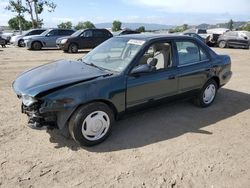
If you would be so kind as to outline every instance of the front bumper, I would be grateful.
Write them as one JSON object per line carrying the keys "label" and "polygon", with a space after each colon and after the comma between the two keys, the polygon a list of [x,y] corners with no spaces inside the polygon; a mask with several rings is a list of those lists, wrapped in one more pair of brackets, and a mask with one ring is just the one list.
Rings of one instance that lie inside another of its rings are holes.
{"label": "front bumper", "polygon": [[28,123],[29,127],[36,129],[40,129],[44,127],[57,128],[57,124],[56,123],[57,121],[56,114],[51,112],[43,113],[40,112],[41,106],[41,104],[39,103],[35,103],[29,107],[22,104],[21,109],[22,113],[26,114],[28,117]]}
{"label": "front bumper", "polygon": [[25,47],[29,49],[31,49],[31,47],[32,41],[30,40],[24,40]]}
{"label": "front bumper", "polygon": [[68,50],[68,44],[66,42],[65,44],[57,43],[56,45],[58,46],[56,47],[62,50]]}

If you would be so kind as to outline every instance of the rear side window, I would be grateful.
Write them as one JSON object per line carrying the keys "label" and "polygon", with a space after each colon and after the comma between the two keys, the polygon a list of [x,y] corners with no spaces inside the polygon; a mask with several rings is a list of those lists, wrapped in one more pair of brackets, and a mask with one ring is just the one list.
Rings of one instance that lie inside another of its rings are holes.
{"label": "rear side window", "polygon": [[65,36],[70,35],[74,32],[71,30],[59,30],[59,35]]}
{"label": "rear side window", "polygon": [[182,41],[184,42],[176,42],[178,55],[179,61],[179,65],[185,65],[190,64],[197,63],[201,61],[207,60],[208,59],[207,55],[204,51],[203,49],[202,49],[196,44],[192,42],[186,41]]}
{"label": "rear side window", "polygon": [[106,33],[102,31],[96,30],[92,33],[94,33],[94,37],[105,37],[106,35]]}

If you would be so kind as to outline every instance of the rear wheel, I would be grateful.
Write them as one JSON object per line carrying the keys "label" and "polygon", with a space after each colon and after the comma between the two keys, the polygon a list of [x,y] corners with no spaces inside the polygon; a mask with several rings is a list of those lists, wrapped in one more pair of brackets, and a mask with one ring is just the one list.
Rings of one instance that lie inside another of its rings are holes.
{"label": "rear wheel", "polygon": [[220,41],[219,43],[219,47],[222,48],[226,48],[227,44],[226,41]]}
{"label": "rear wheel", "polygon": [[43,47],[42,46],[41,42],[35,41],[37,42],[33,42],[31,48],[33,50],[39,50]]}
{"label": "rear wheel", "polygon": [[218,86],[217,82],[213,79],[212,79],[208,81],[203,87],[198,95],[195,99],[196,106],[197,105],[201,107],[206,107],[210,106],[213,102],[216,96],[218,88]]}
{"label": "rear wheel", "polygon": [[78,48],[77,44],[73,43],[69,45],[69,47],[68,52],[73,53],[77,53],[78,52]]}
{"label": "rear wheel", "polygon": [[80,107],[72,116],[69,123],[69,131],[73,139],[82,145],[87,146],[92,146],[100,143],[104,141],[109,135],[111,131],[112,124],[114,123],[114,116],[113,112],[106,104],[99,102],[94,102],[96,103],[91,103]]}

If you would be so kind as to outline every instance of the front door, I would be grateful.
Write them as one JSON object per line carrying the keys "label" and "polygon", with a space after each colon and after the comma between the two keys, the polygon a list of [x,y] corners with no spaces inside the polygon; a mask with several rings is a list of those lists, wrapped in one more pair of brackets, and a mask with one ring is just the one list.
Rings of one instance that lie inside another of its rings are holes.
{"label": "front door", "polygon": [[172,47],[171,43],[164,42],[162,43],[156,43],[150,46],[146,53],[142,57],[136,66],[138,66],[149,63],[152,58],[157,59],[157,63],[152,71],[147,73],[143,73],[136,75],[129,74],[127,80],[127,93],[126,98],[127,108],[134,107],[141,104],[160,99],[177,94],[178,88],[178,80],[176,77],[177,71],[177,67],[173,66],[172,53]]}

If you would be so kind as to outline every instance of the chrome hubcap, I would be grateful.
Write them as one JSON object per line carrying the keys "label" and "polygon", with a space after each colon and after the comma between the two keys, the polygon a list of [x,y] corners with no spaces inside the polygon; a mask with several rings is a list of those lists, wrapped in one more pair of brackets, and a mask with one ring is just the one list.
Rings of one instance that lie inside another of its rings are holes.
{"label": "chrome hubcap", "polygon": [[108,130],[110,125],[110,121],[109,117],[105,112],[101,111],[96,111],[94,112],[93,112],[86,117],[82,125],[82,133],[84,137],[88,140],[93,141],[97,140],[101,138],[106,134]]}
{"label": "chrome hubcap", "polygon": [[221,41],[219,44],[220,47],[223,48],[225,47],[225,41]]}
{"label": "chrome hubcap", "polygon": [[209,84],[211,85],[208,85],[204,92],[203,97],[203,102],[206,104],[210,104],[213,100],[215,96],[216,92],[216,88],[214,84]]}

